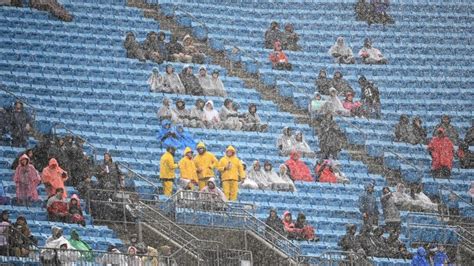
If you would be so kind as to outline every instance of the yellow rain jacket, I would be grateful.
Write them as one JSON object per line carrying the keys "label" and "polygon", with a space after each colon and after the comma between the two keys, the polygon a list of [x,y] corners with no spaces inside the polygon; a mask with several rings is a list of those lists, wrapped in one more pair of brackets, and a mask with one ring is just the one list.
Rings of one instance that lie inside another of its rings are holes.
{"label": "yellow rain jacket", "polygon": [[[219,163],[218,164],[218,169],[221,173],[221,180],[224,181],[238,181],[240,176],[241,180],[245,178],[245,172],[242,164],[240,159],[236,156],[235,148],[233,146],[229,146],[226,150],[226,152],[230,150],[234,152],[234,153],[235,154],[230,157],[226,155],[220,159]],[[226,170],[225,169],[229,162],[230,162],[231,165],[230,169]]]}
{"label": "yellow rain jacket", "polygon": [[186,147],[184,152],[184,156],[179,162],[179,166],[181,178],[193,181],[198,182],[197,171],[195,163],[191,157],[191,159],[186,156],[187,153],[192,151],[190,147]]}
{"label": "yellow rain jacket", "polygon": [[[198,154],[194,157],[194,161],[197,169],[202,169],[202,171],[198,173],[198,177],[199,179],[203,179],[213,177],[215,176],[214,171],[218,163],[218,161],[214,154],[210,152],[206,151],[202,154],[202,155]],[[200,142],[199,144],[198,142],[197,148],[206,148],[204,143]]]}
{"label": "yellow rain jacket", "polygon": [[173,155],[170,152],[166,151],[162,156],[160,160],[160,179],[174,179],[175,177],[175,169],[179,166],[175,163]]}

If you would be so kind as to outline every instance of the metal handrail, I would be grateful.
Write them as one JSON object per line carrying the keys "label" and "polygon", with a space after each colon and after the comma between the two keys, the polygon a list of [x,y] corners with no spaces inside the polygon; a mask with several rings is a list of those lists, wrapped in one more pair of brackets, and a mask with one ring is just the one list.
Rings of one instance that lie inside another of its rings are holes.
{"label": "metal handrail", "polygon": [[[459,199],[470,206],[470,207],[474,207],[474,204],[465,199],[456,192],[452,190],[452,189],[447,186],[443,184],[441,184],[438,189],[440,194],[442,195],[442,192],[443,190],[448,191],[453,194]],[[441,198],[440,198],[441,200],[443,199]]]}
{"label": "metal handrail", "polygon": [[[423,176],[423,170],[421,169],[412,162],[411,162],[403,156],[395,152],[388,150],[385,149],[382,151],[393,154],[394,155],[401,160],[415,169],[415,170],[418,174],[418,176],[422,178]],[[433,180],[435,179],[433,176]]]}
{"label": "metal handrail", "polygon": [[146,177],[136,172],[128,166],[121,162],[117,162],[118,165],[125,168],[134,175],[138,177],[138,178],[152,186],[157,190],[159,189],[159,185],[158,187],[154,182],[151,181]]}
{"label": "metal handrail", "polygon": [[202,26],[205,27],[209,32],[209,29],[205,22],[202,21],[194,16],[194,15],[178,6],[179,5],[173,5],[173,7],[174,11],[179,10],[181,12],[182,12],[190,17],[197,22]]}

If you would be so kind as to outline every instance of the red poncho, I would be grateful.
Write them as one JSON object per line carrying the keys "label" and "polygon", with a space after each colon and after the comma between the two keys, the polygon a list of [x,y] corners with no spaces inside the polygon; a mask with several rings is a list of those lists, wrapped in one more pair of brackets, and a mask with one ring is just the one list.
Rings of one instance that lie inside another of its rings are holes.
{"label": "red poncho", "polygon": [[48,183],[52,186],[48,188],[47,189],[48,197],[50,197],[56,194],[56,189],[58,188],[62,188],[64,189],[63,198],[67,198],[67,193],[64,187],[64,181],[68,180],[67,179],[67,176],[63,178],[62,175],[65,171],[60,167],[59,168],[58,162],[53,157],[49,162],[48,166],[43,169],[42,174],[42,178],[44,183]]}
{"label": "red poncho", "polygon": [[285,163],[288,168],[289,169],[291,178],[295,181],[299,181],[312,182],[313,180],[310,170],[305,164],[305,163],[298,158],[294,158],[297,152],[293,151],[290,155],[290,159],[285,162]]}
{"label": "red poncho", "polygon": [[443,167],[448,167],[450,170],[452,167],[454,153],[454,149],[453,144],[447,136],[443,136],[441,137],[433,137],[428,146],[429,151],[431,152],[432,162],[432,169],[437,170]]}
{"label": "red poncho", "polygon": [[[332,172],[328,166],[326,166],[322,171],[320,174],[319,178],[319,182],[332,183],[337,183],[337,178],[333,171]],[[320,171],[321,165],[318,164],[316,167],[316,173]]]}
{"label": "red poncho", "polygon": [[[30,158],[25,154],[20,157],[19,163],[15,171],[13,179],[16,185],[16,196],[18,199],[25,200],[29,199],[35,201],[39,200],[37,189],[38,184],[40,183],[41,179],[37,171],[34,166],[29,163]],[[25,159],[27,160],[27,164],[24,166],[21,165],[21,161]]]}

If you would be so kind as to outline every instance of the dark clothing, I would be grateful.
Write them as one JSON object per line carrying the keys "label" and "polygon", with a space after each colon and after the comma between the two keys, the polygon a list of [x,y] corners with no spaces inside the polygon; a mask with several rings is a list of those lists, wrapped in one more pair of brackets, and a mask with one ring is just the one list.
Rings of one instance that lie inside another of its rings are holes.
{"label": "dark clothing", "polygon": [[268,49],[272,49],[274,48],[274,44],[277,40],[278,41],[282,40],[282,34],[280,30],[270,29],[268,29],[265,33],[265,48]]}
{"label": "dark clothing", "polygon": [[282,42],[282,46],[283,50],[297,51],[301,49],[298,44],[299,37],[297,33],[293,32],[285,31],[281,34]]}
{"label": "dark clothing", "polygon": [[[182,53],[184,52],[184,48],[183,45],[176,41],[174,42],[170,42],[167,44],[166,45],[166,49],[169,57],[170,56],[173,54],[177,54]],[[167,60],[171,60],[170,58]]]}
{"label": "dark clothing", "polygon": [[465,140],[464,138],[465,143],[469,146],[473,146],[474,144],[474,128],[472,125],[467,132],[465,136]]}
{"label": "dark clothing", "polygon": [[418,144],[426,144],[427,142],[427,133],[425,128],[421,126],[421,127],[418,126],[414,124],[412,124],[411,131],[411,136],[410,143],[415,145]]}
{"label": "dark clothing", "polygon": [[319,137],[320,143],[320,150],[322,159],[327,159],[331,157],[336,160],[339,152],[342,150],[343,145],[345,142],[345,138],[344,134],[340,129],[336,122],[332,120],[329,121],[326,119],[321,122]]}
{"label": "dark clothing", "polygon": [[355,6],[356,20],[361,21],[366,21],[367,19],[370,8],[369,4],[364,0],[359,0],[356,4]]}
{"label": "dark clothing", "polygon": [[284,226],[282,220],[277,216],[274,217],[276,218],[273,218],[269,216],[266,221],[266,225],[268,226],[277,232],[281,234],[285,233],[284,232]]}
{"label": "dark clothing", "polygon": [[116,190],[116,189],[120,188],[120,183],[122,175],[122,174],[117,164],[110,161],[109,162],[105,162],[98,166],[97,173],[97,178],[99,182],[99,185],[101,189],[112,190]]}
{"label": "dark clothing", "polygon": [[402,115],[399,122],[395,127],[395,141],[400,142],[406,142],[408,143],[410,141],[411,129],[408,118],[404,115]]}
{"label": "dark clothing", "polygon": [[36,9],[50,12],[52,15],[63,21],[69,22],[72,21],[73,17],[61,4],[59,4],[57,0],[30,0],[30,7]]}
{"label": "dark clothing", "polygon": [[164,63],[162,62],[168,58],[166,57],[160,53],[160,47],[157,39],[152,39],[149,34],[143,45],[143,49],[145,53],[145,57],[148,59],[153,61],[159,64]]}
{"label": "dark clothing", "polygon": [[443,128],[445,130],[445,134],[451,141],[454,145],[457,145],[459,140],[459,135],[457,129],[449,123],[450,124],[440,123],[436,125],[433,132],[433,136],[436,136],[436,133],[439,128]]}
{"label": "dark clothing", "polygon": [[329,90],[330,89],[332,84],[332,80],[327,78],[322,78],[320,77],[315,81],[318,92],[322,95],[330,95]]}
{"label": "dark clothing", "polygon": [[12,146],[19,147],[26,147],[28,139],[29,132],[26,128],[28,124],[32,129],[32,120],[28,113],[22,109],[19,113],[13,109],[11,115],[10,114],[11,122],[10,127],[13,140],[12,141]]}
{"label": "dark clothing", "polygon": [[331,84],[332,82],[332,87],[334,87],[337,91],[339,95],[344,95],[348,92],[350,92],[354,93],[353,89],[351,88],[349,84],[346,80],[342,78],[336,79],[333,78]]}
{"label": "dark clothing", "polygon": [[347,251],[351,250],[356,251],[360,249],[361,248],[360,244],[357,240],[356,236],[351,234],[345,234],[340,240],[338,244],[342,249],[342,250]]}
{"label": "dark clothing", "polygon": [[124,48],[126,49],[127,53],[127,58],[137,59],[141,61],[146,61],[145,52],[141,46],[135,39],[134,35],[132,34],[128,34],[124,42]]}
{"label": "dark clothing", "polygon": [[204,95],[204,91],[199,82],[198,78],[194,75],[185,73],[186,69],[183,69],[183,71],[179,76],[185,88],[186,94],[197,95]]}

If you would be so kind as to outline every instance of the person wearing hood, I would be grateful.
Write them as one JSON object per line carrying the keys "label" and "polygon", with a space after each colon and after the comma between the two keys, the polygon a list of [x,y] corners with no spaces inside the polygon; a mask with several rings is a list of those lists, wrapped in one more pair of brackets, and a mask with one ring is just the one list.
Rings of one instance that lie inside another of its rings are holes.
{"label": "person wearing hood", "polygon": [[162,85],[163,87],[163,91],[166,92],[178,94],[185,94],[186,91],[184,86],[178,74],[175,73],[175,71],[174,67],[170,64],[169,63],[166,67],[165,72],[163,76],[163,81]]}
{"label": "person wearing hood", "polygon": [[277,146],[279,150],[280,155],[284,156],[288,156],[289,155],[294,144],[292,135],[291,128],[285,126],[282,131],[282,134],[278,137],[277,142]]}
{"label": "person wearing hood", "polygon": [[78,233],[75,229],[72,229],[70,236],[68,240],[72,247],[78,251],[80,252],[82,260],[89,261],[87,262],[92,262],[94,259],[93,250],[88,243],[87,243],[81,239]]}
{"label": "person wearing hood", "polygon": [[45,184],[48,197],[55,195],[58,188],[62,188],[63,192],[63,198],[67,198],[67,194],[65,190],[64,182],[68,179],[68,173],[63,170],[58,164],[56,159],[52,158],[42,172],[42,182]]}
{"label": "person wearing hood", "polygon": [[354,102],[354,92],[346,92],[345,94],[345,98],[343,102],[343,107],[349,111],[352,117],[364,117],[366,114],[361,102],[357,101]]}
{"label": "person wearing hood", "polygon": [[345,136],[337,124],[333,119],[333,116],[330,114],[326,114],[321,123],[320,127],[319,138],[319,142],[321,157],[323,159],[337,159],[339,153],[344,145],[346,141]]}
{"label": "person wearing hood", "polygon": [[189,127],[198,128],[204,128],[206,127],[205,122],[206,122],[205,117],[205,113],[204,108],[205,104],[204,100],[203,100],[199,98],[199,99],[196,100],[195,105],[190,111]]}
{"label": "person wearing hood", "polygon": [[164,82],[163,78],[160,73],[158,68],[156,67],[154,67],[150,76],[147,82],[149,84],[150,88],[150,92],[169,92],[171,91],[167,91],[163,84]]}
{"label": "person wearing hood", "polygon": [[30,162],[29,157],[24,153],[20,158],[20,162],[16,168],[13,178],[16,186],[16,194],[17,202],[22,205],[24,204],[28,205],[28,202],[32,201],[34,202],[39,200],[38,192],[37,191],[37,186],[41,183],[41,178],[38,172],[35,168]]}
{"label": "person wearing hood", "polygon": [[210,100],[206,102],[204,109],[204,120],[207,127],[207,128],[212,129],[220,129],[222,126],[219,113],[214,107],[214,102]]}
{"label": "person wearing hood", "polygon": [[244,179],[246,176],[243,165],[240,159],[237,157],[235,148],[232,146],[228,146],[225,152],[225,154],[220,160],[217,167],[219,172],[221,173],[221,178],[223,190],[226,198],[230,201],[236,201],[238,194],[238,184],[241,179]]}
{"label": "person wearing hood", "polygon": [[144,265],[151,266],[160,266],[159,263],[159,253],[157,249],[152,247],[148,246],[146,255],[142,260]]}
{"label": "person wearing hood", "polygon": [[303,239],[309,241],[319,241],[319,236],[318,238],[315,234],[315,228],[307,223],[305,214],[301,212],[298,215],[295,225],[295,228],[300,230],[300,234],[299,239]]}
{"label": "person wearing hood", "polygon": [[9,250],[9,245],[8,241],[10,228],[11,223],[9,219],[9,215],[8,211],[4,210],[1,214],[0,229],[0,256],[8,256]]}
{"label": "person wearing hood", "polygon": [[137,248],[133,246],[130,246],[127,250],[127,265],[134,266],[142,266],[142,260],[137,254]]}
{"label": "person wearing hood", "polygon": [[264,38],[264,45],[266,49],[271,49],[273,48],[273,44],[277,41],[282,40],[282,33],[279,28],[279,24],[275,21],[273,21],[270,26],[265,33]]}
{"label": "person wearing hood", "polygon": [[411,199],[410,195],[405,192],[405,185],[401,183],[398,183],[396,187],[396,191],[391,193],[391,197],[394,201],[394,202],[398,209],[407,210],[410,208],[411,203]]}
{"label": "person wearing hood", "polygon": [[69,202],[68,206],[69,218],[71,223],[78,224],[85,226],[85,218],[84,218],[82,209],[80,203],[80,199],[78,195],[74,194],[73,194]]}
{"label": "person wearing hood", "polygon": [[284,164],[280,165],[279,174],[274,171],[273,172],[273,167],[271,163],[269,161],[265,161],[264,164],[264,168],[263,173],[266,179],[271,184],[271,188],[272,190],[281,191],[286,191],[295,192],[296,190],[294,184],[290,178],[287,173],[288,172],[287,168]]}
{"label": "person wearing hood", "polygon": [[210,178],[207,182],[207,184],[204,188],[199,191],[207,194],[204,195],[204,199],[208,201],[217,201],[224,202],[228,199],[223,191],[220,190],[216,185],[215,180],[214,178]]}
{"label": "person wearing hood", "polygon": [[270,53],[269,58],[269,60],[272,64],[272,69],[279,70],[292,70],[292,65],[293,64],[289,63],[287,55],[284,52],[281,46],[281,42],[277,40],[274,44],[274,51]]}
{"label": "person wearing hood", "polygon": [[318,178],[319,182],[324,183],[349,183],[349,181],[345,176],[341,174],[335,165],[335,164],[336,163],[331,160],[322,160],[316,165],[315,172],[315,173]]}
{"label": "person wearing hood", "polygon": [[207,95],[215,96],[226,97],[227,95],[224,85],[219,76],[219,72],[218,70],[214,70],[212,73],[210,80],[211,84],[209,92]]}
{"label": "person wearing hood", "polygon": [[295,224],[293,222],[291,213],[289,211],[285,211],[283,215],[283,219],[282,220],[284,228],[284,232],[286,233],[288,239],[297,239],[299,230],[295,228]]}
{"label": "person wearing hood", "polygon": [[392,193],[388,187],[384,187],[382,193],[381,199],[380,200],[382,207],[385,224],[386,230],[389,231],[400,231],[401,227],[401,223],[400,212],[396,204],[395,198],[394,198]]}
{"label": "person wearing hood", "polygon": [[371,226],[378,226],[378,218],[379,212],[375,194],[374,191],[374,183],[369,183],[365,185],[365,191],[359,198],[359,210],[362,215],[363,219],[364,225]]}
{"label": "person wearing hood", "polygon": [[316,155],[315,154],[311,149],[309,145],[306,141],[304,137],[302,132],[298,130],[295,133],[292,137],[293,149],[300,153],[304,157],[313,157]]}
{"label": "person wearing hood", "polygon": [[430,266],[430,264],[427,259],[426,256],[427,255],[426,251],[423,247],[419,247],[414,255],[414,256],[411,262],[411,266]]}
{"label": "person wearing hood", "polygon": [[269,125],[261,123],[261,119],[257,113],[257,108],[256,104],[250,104],[248,108],[248,113],[247,113],[242,121],[243,123],[243,130],[247,131],[251,131],[264,132],[267,130],[268,126]]}
{"label": "person wearing hood", "polygon": [[218,161],[214,154],[208,151],[207,150],[205,145],[203,142],[199,142],[197,146],[197,154],[193,160],[196,166],[196,170],[198,178],[199,184],[199,190],[202,190],[206,186],[209,179],[215,177],[214,169],[217,167]]}
{"label": "person wearing hood", "polygon": [[294,27],[292,24],[288,23],[289,24],[286,24],[284,28],[284,32],[281,34],[281,38],[282,44],[283,49],[293,51],[297,51],[301,50],[301,48],[298,44],[299,38],[298,34],[294,31]]}
{"label": "person wearing hood", "polygon": [[203,89],[203,94],[208,96],[212,96],[213,95],[212,90],[211,78],[207,73],[207,69],[203,66],[201,66],[199,70],[199,72],[196,76],[198,80],[200,85]]}
{"label": "person wearing hood", "polygon": [[163,31],[159,31],[161,32],[158,32],[158,39],[157,41],[158,51],[161,57],[164,61],[168,60],[169,56],[167,48],[166,37],[165,33]]}
{"label": "person wearing hood", "polygon": [[222,122],[224,129],[234,130],[237,131],[241,130],[241,129],[243,125],[239,118],[239,116],[238,112],[234,109],[233,101],[230,99],[225,99],[224,104],[221,108],[219,114],[220,119]]}
{"label": "person wearing hood", "polygon": [[75,265],[74,263],[79,259],[81,255],[70,243],[63,235],[63,231],[60,227],[52,226],[52,235],[46,240],[45,249],[41,251],[40,258],[43,265],[57,265],[53,263],[59,262],[60,265]]}
{"label": "person wearing hood", "polygon": [[182,146],[187,147],[195,147],[196,145],[196,143],[191,133],[187,131],[185,131],[184,127],[181,125],[177,125],[176,128],[176,133],[177,139],[181,144]]}
{"label": "person wearing hood", "polygon": [[410,136],[411,128],[409,123],[409,119],[407,115],[403,114],[404,115],[401,115],[398,123],[395,127],[395,139],[393,139],[397,142],[409,142],[410,140]]}
{"label": "person wearing hood", "polygon": [[261,168],[260,162],[257,159],[253,164],[251,169],[247,171],[246,179],[242,182],[241,187],[244,188],[255,189],[259,189],[266,190],[271,189],[272,183],[269,181],[264,173]]}
{"label": "person wearing hood", "polygon": [[276,210],[272,208],[269,213],[269,215],[266,220],[265,222],[268,227],[272,229],[276,232],[280,234],[283,234],[284,232],[284,225],[281,218],[279,216],[278,218],[277,212]]}
{"label": "person wearing hood", "polygon": [[433,177],[444,178],[449,178],[451,175],[451,170],[453,165],[454,151],[454,146],[450,139],[446,136],[444,128],[440,127],[436,132],[436,136],[432,138],[432,139],[428,145],[428,150],[432,158],[432,165],[431,169]]}
{"label": "person wearing hood", "polygon": [[113,159],[110,153],[106,152],[103,157],[103,163],[97,166],[96,174],[99,184],[100,189],[112,190],[116,190],[120,188],[122,183],[123,183],[124,177],[117,163],[113,161]]}
{"label": "person wearing hood", "polygon": [[365,113],[370,117],[374,117],[380,120],[381,114],[381,108],[380,93],[378,88],[371,82],[366,79],[365,76],[360,76],[358,82],[361,88],[361,101],[364,105]]}
{"label": "person wearing hood", "polygon": [[175,105],[176,107],[171,110],[174,114],[172,121],[175,124],[182,124],[186,126],[187,126],[191,123],[189,122],[190,116],[190,111],[186,109],[185,101],[182,99],[177,99]]}
{"label": "person wearing hood", "polygon": [[345,116],[350,116],[350,111],[344,108],[344,107],[341,101],[338,97],[338,93],[336,89],[332,86],[329,91],[330,92],[330,96],[329,98],[322,107],[321,109],[321,113],[326,114],[336,115]]}
{"label": "person wearing hood", "polygon": [[63,197],[64,188],[57,188],[56,190],[56,194],[48,198],[47,204],[48,220],[51,221],[57,221],[65,223],[68,222],[70,217],[68,209],[68,204],[65,197]]}
{"label": "person wearing hood", "polygon": [[192,57],[185,54],[183,45],[179,42],[177,36],[173,35],[172,35],[168,44],[166,44],[166,48],[168,53],[168,60],[172,61],[185,63],[189,63],[192,61]]}
{"label": "person wearing hood", "polygon": [[32,119],[29,114],[25,111],[23,102],[19,101],[16,101],[10,115],[10,131],[12,138],[12,146],[17,147],[26,147],[28,142],[28,137],[31,131],[32,131],[33,123]]}
{"label": "person wearing hood", "polygon": [[28,225],[25,217],[21,215],[17,217],[16,223],[12,224],[13,230],[10,230],[9,242],[10,248],[11,256],[22,257],[27,257],[30,253],[30,247],[33,245],[37,245],[37,239],[32,235]]}
{"label": "person wearing hood", "polygon": [[320,93],[319,92],[315,92],[312,99],[310,101],[308,105],[308,111],[313,119],[319,121],[321,117],[321,112],[322,108],[326,101],[322,99],[322,97]]}
{"label": "person wearing hood", "polygon": [[332,83],[332,87],[336,89],[338,95],[344,95],[348,92],[352,92],[353,93],[354,91],[349,84],[343,77],[342,73],[340,71],[336,71],[333,76]]}
{"label": "person wearing hood", "polygon": [[440,266],[449,265],[449,258],[447,254],[446,253],[445,248],[442,244],[438,244],[438,245],[435,249],[435,253],[433,257],[432,258],[431,262],[433,266]]}
{"label": "person wearing hood", "polygon": [[[191,57],[191,62],[198,64],[203,64],[206,57],[204,53],[200,52],[196,46],[194,45],[194,41],[192,37],[188,34],[189,35],[184,36],[183,41],[184,53],[187,58]],[[189,59],[187,62],[190,63]]]}
{"label": "person wearing hood", "polygon": [[170,99],[165,97],[163,100],[162,105],[158,111],[157,112],[157,116],[160,121],[167,120],[177,120],[176,114],[173,111],[170,106],[171,102],[171,100]]}
{"label": "person wearing hood", "polygon": [[188,180],[192,183],[197,185],[198,184],[198,180],[197,169],[195,161],[193,159],[193,151],[190,147],[186,147],[184,151],[184,155],[182,159],[180,160],[178,164],[180,172],[180,179],[183,179]]}
{"label": "person wearing hood", "polygon": [[451,141],[454,145],[457,145],[459,141],[459,135],[457,130],[451,123],[451,118],[447,115],[443,115],[441,119],[440,123],[435,126],[435,130],[433,131],[433,135],[437,135],[437,130],[440,128],[444,129],[444,133]]}
{"label": "person wearing hood", "polygon": [[423,145],[427,143],[427,132],[425,128],[423,127],[421,118],[417,116],[412,120],[410,143],[414,145],[421,144]]}
{"label": "person wearing hood", "polygon": [[165,59],[167,58],[160,54],[160,48],[158,44],[158,36],[156,32],[152,31],[147,34],[147,37],[145,41],[144,40],[143,49],[145,54],[145,58],[154,62],[158,64],[162,64]]}
{"label": "person wearing hood", "polygon": [[370,10],[370,6],[367,0],[358,0],[354,7],[357,21],[367,21],[368,19],[369,14]]}
{"label": "person wearing hood", "polygon": [[179,76],[183,84],[185,89],[185,93],[191,95],[200,96],[204,95],[204,91],[200,84],[198,79],[197,77],[193,75],[193,70],[191,66],[185,66]]}
{"label": "person wearing hood", "polygon": [[474,152],[470,151],[469,146],[466,142],[462,141],[459,144],[457,153],[456,154],[458,157],[460,163],[460,167],[464,169],[470,169],[474,168]]}
{"label": "person wearing hood", "polygon": [[355,59],[353,55],[352,49],[345,44],[344,39],[342,36],[337,38],[336,43],[330,48],[329,53],[335,60],[335,63],[344,64],[353,64],[355,63]]}
{"label": "person wearing hood", "polygon": [[175,129],[172,125],[171,121],[167,120],[163,120],[161,123],[162,127],[159,132],[158,131],[157,137],[162,146],[167,147],[167,146],[171,146],[179,148],[183,148],[183,144],[178,140],[178,135]]}
{"label": "person wearing hood", "polygon": [[175,171],[178,167],[174,160],[174,156],[175,154],[176,148],[172,146],[168,146],[165,153],[164,153],[160,159],[160,178],[162,182],[163,186],[163,193],[164,195],[169,197],[172,195],[173,189],[173,185],[175,177]]}
{"label": "person wearing hood", "polygon": [[372,41],[368,38],[367,37],[364,41],[364,45],[362,49],[359,52],[359,57],[361,57],[363,65],[364,64],[388,64],[388,61],[383,55],[380,51],[372,46]]}
{"label": "person wearing hood", "polygon": [[419,183],[419,184],[416,183],[411,185],[410,190],[411,205],[410,206],[412,210],[417,211],[435,212],[439,212],[439,207],[437,203],[433,203],[429,197],[423,192],[423,184]]}
{"label": "person wearing hood", "polygon": [[290,157],[285,163],[285,164],[288,168],[290,177],[293,181],[313,182],[313,178],[312,178],[310,170],[302,160],[300,160],[301,156],[299,152],[298,152],[294,150],[290,153]]}
{"label": "person wearing hood", "polygon": [[321,69],[319,72],[318,77],[315,82],[315,86],[316,86],[318,92],[322,95],[330,95],[329,89],[332,87],[332,80],[329,78],[327,78],[327,73],[325,69]]}
{"label": "person wearing hood", "polygon": [[136,39],[135,34],[132,32],[128,32],[125,39],[124,44],[124,48],[126,49],[127,53],[127,58],[136,59],[137,59],[142,62],[146,62],[145,52],[140,44]]}
{"label": "person wearing hood", "polygon": [[346,233],[339,241],[337,245],[341,247],[343,251],[356,251],[360,249],[361,247],[356,238],[357,226],[354,224],[347,224],[346,227]]}

